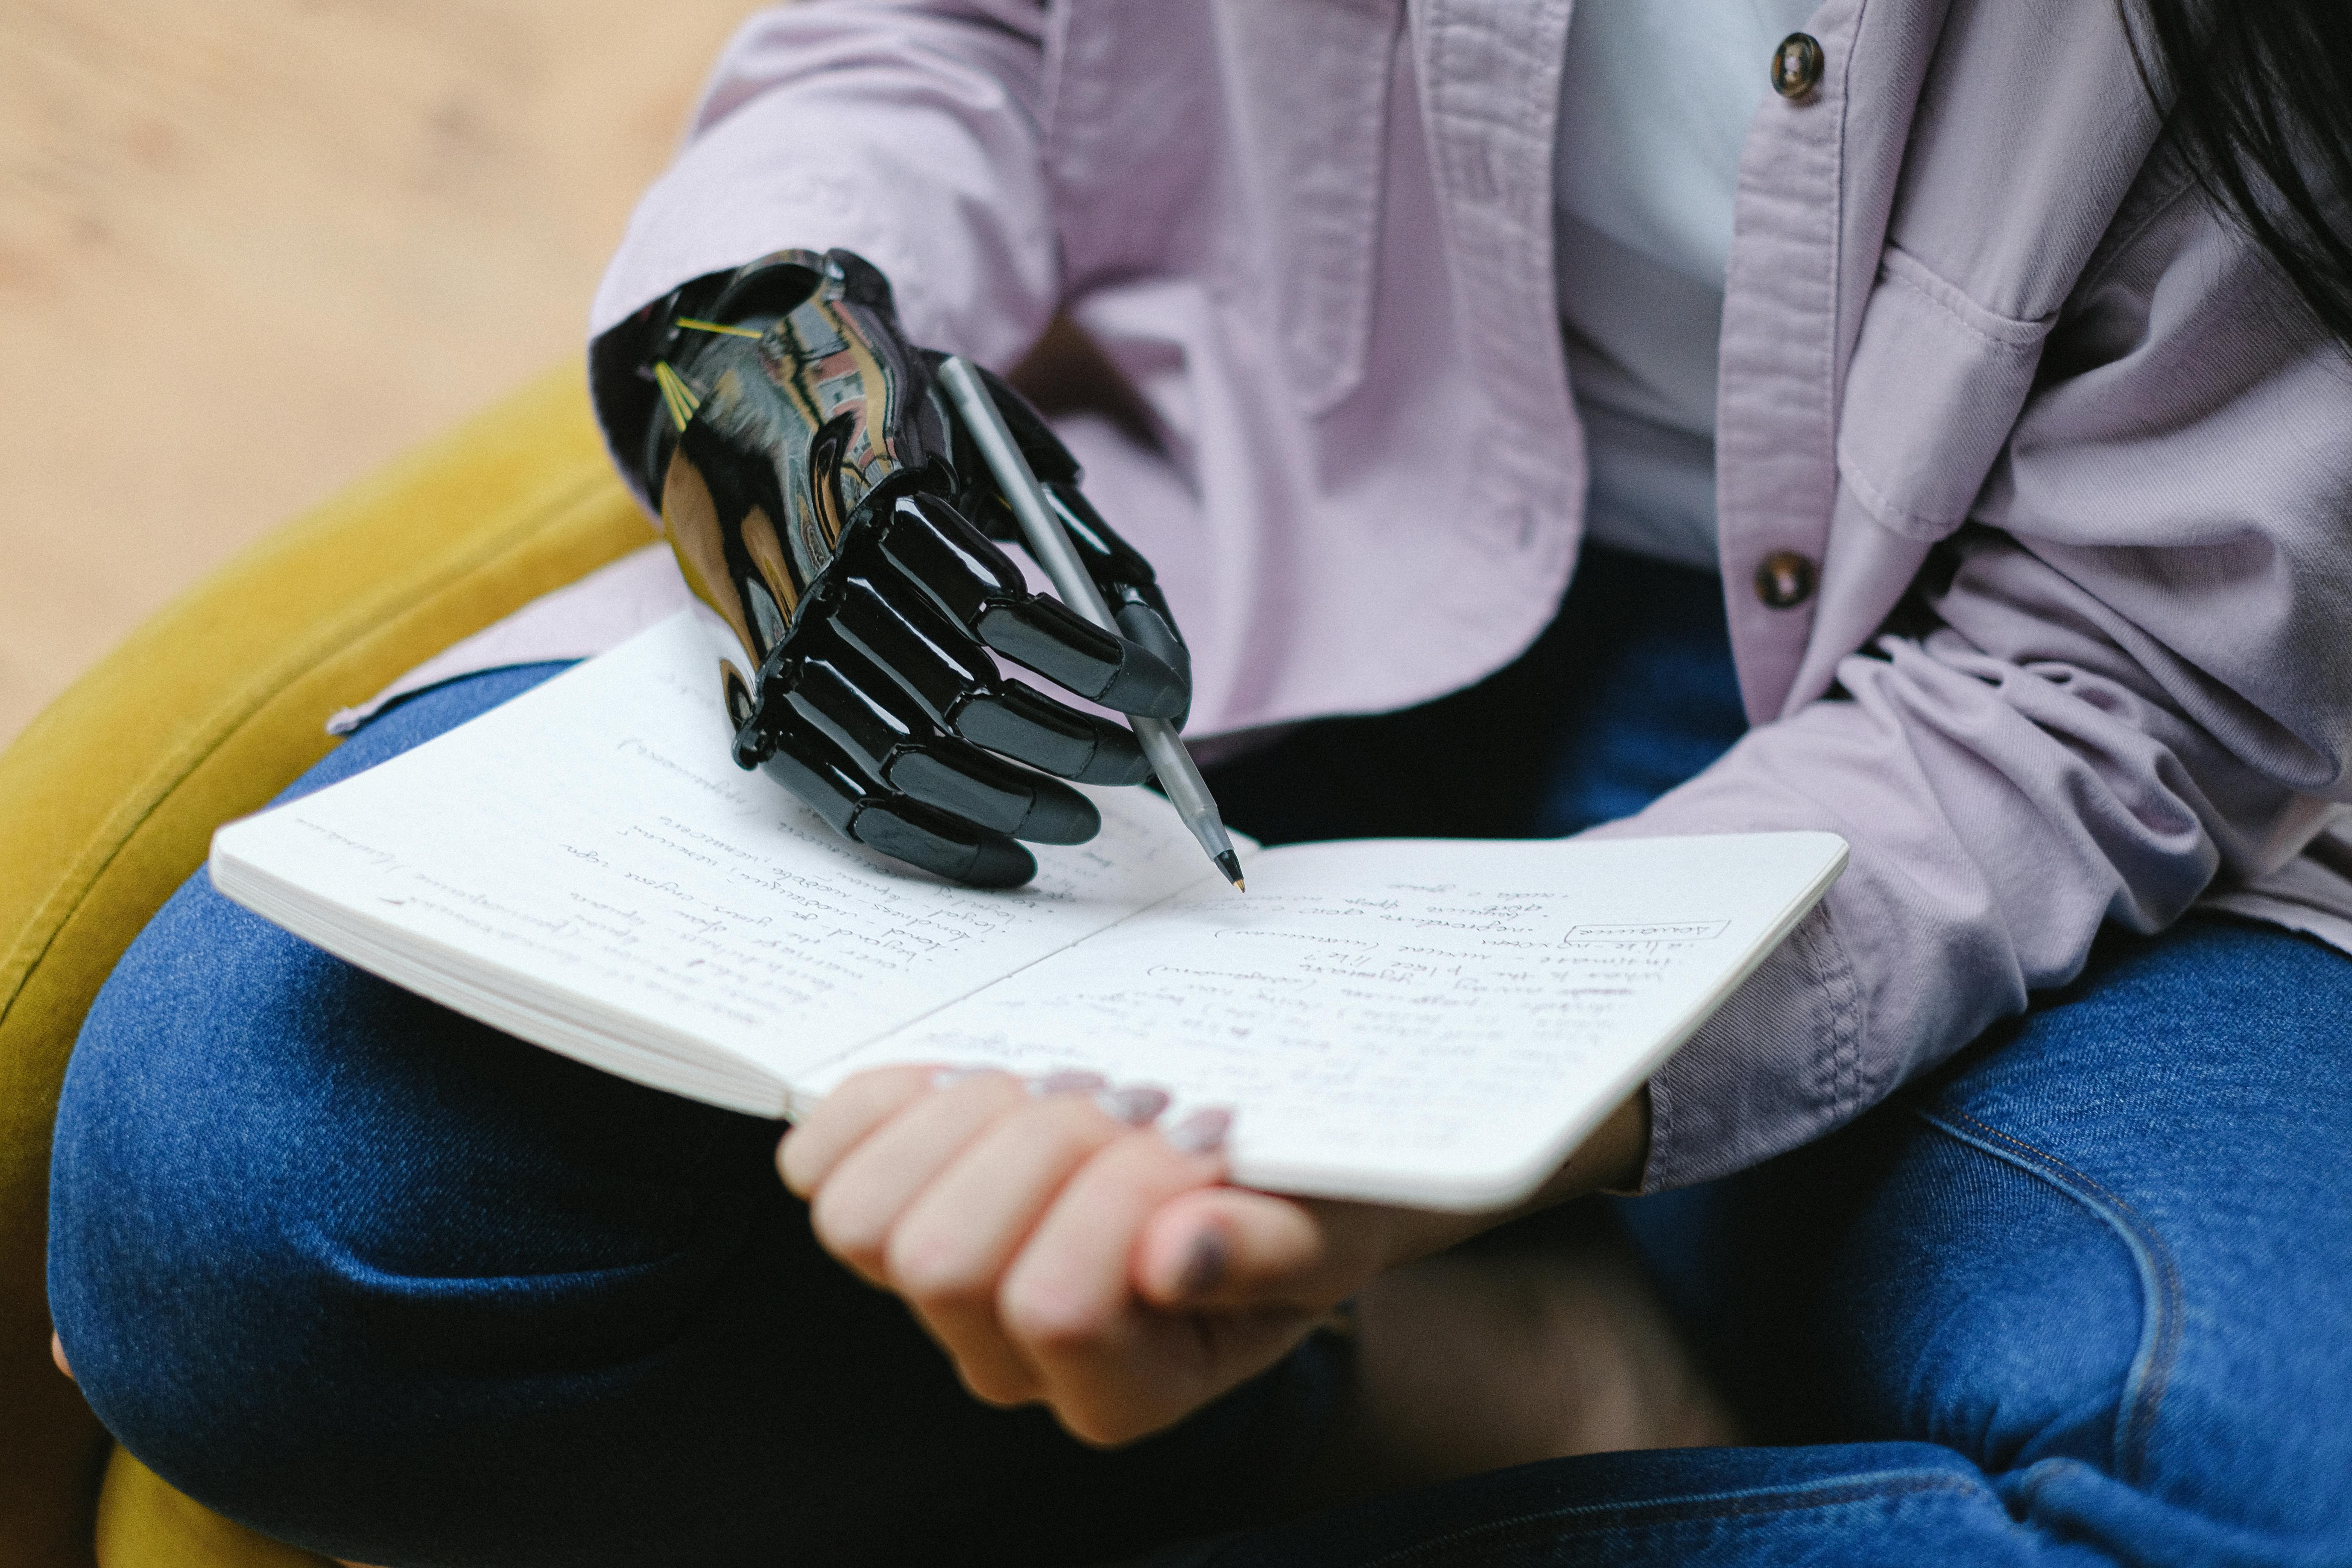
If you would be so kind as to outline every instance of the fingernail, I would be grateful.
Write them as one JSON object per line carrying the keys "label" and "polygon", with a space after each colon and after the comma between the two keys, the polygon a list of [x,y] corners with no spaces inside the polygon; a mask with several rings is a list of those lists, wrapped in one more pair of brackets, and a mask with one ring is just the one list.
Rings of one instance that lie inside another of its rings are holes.
{"label": "fingernail", "polygon": [[934,1073],[929,1083],[932,1089],[943,1089],[962,1080],[982,1075],[989,1069],[971,1067],[944,1068]]}
{"label": "fingernail", "polygon": [[1222,1149],[1227,1141],[1233,1121],[1233,1113],[1228,1108],[1210,1107],[1194,1112],[1163,1131],[1165,1139],[1180,1152],[1191,1153],[1209,1153]]}
{"label": "fingernail", "polygon": [[1147,1086],[1097,1091],[1094,1097],[1097,1105],[1114,1119],[1130,1126],[1142,1127],[1150,1124],[1169,1106],[1171,1096],[1161,1089]]}
{"label": "fingernail", "polygon": [[1026,1088],[1033,1097],[1041,1098],[1058,1094],[1094,1093],[1106,1088],[1109,1080],[1098,1073],[1076,1069],[1062,1069],[1030,1079]]}
{"label": "fingernail", "polygon": [[1213,1226],[1200,1232],[1194,1240],[1179,1284],[1179,1292],[1182,1299],[1196,1300],[1213,1292],[1224,1281],[1231,1263],[1232,1252],[1231,1245],[1223,1229]]}

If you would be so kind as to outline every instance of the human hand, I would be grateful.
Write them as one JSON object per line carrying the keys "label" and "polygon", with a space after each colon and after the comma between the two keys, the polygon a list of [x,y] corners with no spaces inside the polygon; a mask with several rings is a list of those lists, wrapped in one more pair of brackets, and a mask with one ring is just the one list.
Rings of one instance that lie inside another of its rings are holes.
{"label": "human hand", "polygon": [[[1068,1075],[1034,1086],[1004,1074],[943,1075],[936,1068],[903,1067],[848,1079],[782,1142],[778,1163],[789,1187],[808,1201],[819,1241],[861,1277],[904,1298],[977,1398],[999,1405],[1045,1403],[1076,1436],[1103,1446],[1132,1440],[1172,1424],[1273,1364],[1339,1305],[1383,1270],[1448,1246],[1508,1217],[1286,1198],[1224,1184],[1220,1121],[1197,1118],[1163,1132],[1152,1125],[1166,1100],[1152,1090],[1108,1091],[1098,1081]],[[1625,1131],[1644,1132],[1622,1111],[1546,1188],[1545,1202],[1623,1177]]]}
{"label": "human hand", "polygon": [[661,391],[648,426],[643,472],[690,589],[709,614],[739,765],[764,768],[845,835],[921,868],[978,886],[1016,886],[1034,873],[1034,860],[1014,842],[1081,843],[1100,826],[1092,803],[1046,774],[1094,784],[1140,784],[1150,768],[1130,731],[999,675],[992,652],[1117,711],[1179,721],[1190,701],[1189,658],[1149,566],[1085,501],[1077,467],[1041,418],[1003,383],[982,375],[1120,627],[1102,631],[1053,598],[1029,594],[1018,570],[990,539],[1017,537],[1018,524],[933,373],[940,358],[903,337],[882,274],[851,252],[785,252],[691,283],[648,310],[646,372]]}

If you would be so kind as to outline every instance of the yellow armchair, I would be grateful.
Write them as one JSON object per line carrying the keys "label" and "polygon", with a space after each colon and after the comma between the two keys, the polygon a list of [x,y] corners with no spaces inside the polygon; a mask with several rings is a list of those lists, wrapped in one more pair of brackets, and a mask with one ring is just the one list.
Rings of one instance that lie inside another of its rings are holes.
{"label": "yellow armchair", "polygon": [[80,1022],[119,955],[173,889],[202,863],[215,826],[258,806],[330,749],[323,721],[446,646],[649,540],[646,524],[604,458],[578,372],[553,374],[264,540],[152,619],[0,752],[0,1568],[289,1568],[324,1561],[265,1540],[197,1507],[111,1445],[49,1357],[44,1268],[48,1153],[59,1085]]}

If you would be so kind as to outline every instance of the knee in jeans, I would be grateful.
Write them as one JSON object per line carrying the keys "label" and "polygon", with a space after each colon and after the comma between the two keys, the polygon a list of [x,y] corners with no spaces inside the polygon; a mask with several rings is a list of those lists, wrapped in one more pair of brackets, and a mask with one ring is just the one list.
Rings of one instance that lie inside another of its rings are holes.
{"label": "knee in jeans", "polygon": [[1927,1440],[1954,1447],[1990,1470],[2053,1452],[2109,1466],[2144,1323],[2139,1277],[2130,1250],[2099,1217],[2031,1175],[1929,1130],[1900,1107],[1891,1107],[1843,1133],[1729,1185],[1707,1224],[1734,1263],[1738,1297],[1707,1310],[1719,1316],[1717,1361],[1766,1441]]}
{"label": "knee in jeans", "polygon": [[86,1025],[61,1102],[52,1181],[50,1282],[53,1318],[91,1407],[132,1453],[199,1500],[287,1538],[322,1542],[318,1521],[394,1455],[437,1451],[433,1433],[530,1380],[560,1420],[564,1378],[647,1354],[679,1335],[764,1222],[767,1129],[594,1075],[394,990],[222,904],[199,879],[182,891],[128,953]]}
{"label": "knee in jeans", "polygon": [[[190,927],[207,923],[170,906],[121,964],[84,1028],[62,1098],[52,1170],[48,1279],[52,1317],[86,1398],[117,1438],[161,1474],[209,1502],[234,1500],[234,1487],[205,1482],[263,1472],[278,1461],[280,1435],[317,1427],[334,1392],[320,1361],[340,1331],[329,1262],[302,1233],[304,1181],[334,1182],[352,1171],[354,1150],[336,1147],[287,1111],[289,1083],[273,1083],[268,1043],[252,1026],[269,1010],[241,981],[235,952],[189,951]],[[180,980],[191,960],[210,960],[228,973],[229,1006],[216,1006]]]}
{"label": "knee in jeans", "polygon": [[1837,1318],[1853,1361],[1857,1400],[1874,1420],[1908,1422],[1995,1469],[2057,1455],[2111,1470],[2137,1415],[2136,1372],[2146,1339],[2148,1309],[2137,1260],[2126,1238],[2095,1210],[2031,1174],[1948,1140],[1930,1136],[1916,1142],[1877,1201],[1915,1214],[1893,1218],[1885,1233],[1933,1241],[1930,1246],[1857,1258]]}

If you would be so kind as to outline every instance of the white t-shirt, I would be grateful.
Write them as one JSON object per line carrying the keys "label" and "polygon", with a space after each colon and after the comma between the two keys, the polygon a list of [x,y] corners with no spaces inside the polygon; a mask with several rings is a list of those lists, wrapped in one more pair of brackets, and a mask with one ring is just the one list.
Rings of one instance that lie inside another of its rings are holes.
{"label": "white t-shirt", "polygon": [[1587,430],[1591,472],[1587,526],[1591,537],[1628,551],[1712,571],[1717,568],[1713,447],[1718,344],[1738,160],[1748,125],[1768,90],[1770,59],[1780,42],[1809,19],[1817,0],[1578,0],[1569,37],[1555,158],[1555,224],[1559,303],[1578,405]]}

